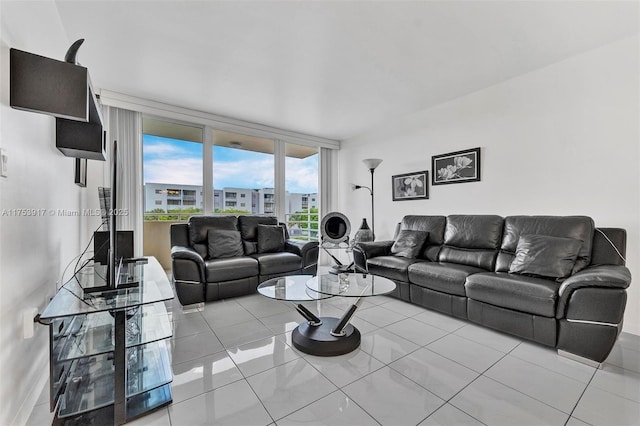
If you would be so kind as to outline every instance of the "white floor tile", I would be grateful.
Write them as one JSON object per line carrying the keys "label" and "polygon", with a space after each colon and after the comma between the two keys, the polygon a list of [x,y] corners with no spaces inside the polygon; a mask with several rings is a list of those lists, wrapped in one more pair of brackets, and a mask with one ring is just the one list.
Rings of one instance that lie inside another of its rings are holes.
{"label": "white floor tile", "polygon": [[389,367],[385,367],[341,389],[369,414],[382,425],[414,425],[420,422],[442,405],[444,401],[399,373]]}
{"label": "white floor tile", "polygon": [[268,298],[267,297],[257,294],[233,299],[241,305],[249,312],[257,318],[273,315],[279,313],[291,311],[293,308],[291,303]]}
{"label": "white floor tile", "polygon": [[422,346],[426,345],[448,334],[448,332],[411,318],[408,318],[386,326],[385,329],[419,345]]}
{"label": "white floor tile", "polygon": [[487,371],[484,375],[564,412],[570,414],[576,405],[585,388],[586,384],[512,356],[506,356]]}
{"label": "white floor tile", "polygon": [[172,365],[173,375],[173,381],[171,385],[174,404],[177,403],[244,378],[241,373],[226,352],[221,351],[214,354],[193,360],[178,364]]}
{"label": "white floor tile", "polygon": [[49,412],[49,403],[45,404],[41,404],[35,405],[26,423],[26,426],[37,426],[48,425],[52,424],[54,414]]}
{"label": "white floor tile", "polygon": [[450,334],[426,346],[426,348],[467,367],[477,372],[483,372],[504,356],[504,353],[472,341],[465,339],[454,334]]}
{"label": "white floor tile", "polygon": [[171,339],[168,346],[172,364],[178,364],[182,363],[216,353],[224,350],[223,346],[213,332],[209,331],[202,333],[196,334],[189,336],[175,339]]}
{"label": "white floor tile", "polygon": [[407,316],[387,309],[382,306],[376,306],[369,309],[361,311],[360,310],[356,311],[355,316],[373,324],[379,327],[384,327],[388,325],[396,322],[406,318]]}
{"label": "white floor tile", "polygon": [[640,336],[636,335],[626,332],[622,332],[618,337],[616,344],[617,345],[640,353]]}
{"label": "white floor tile", "polygon": [[362,336],[360,348],[364,351],[386,364],[394,361],[416,350],[419,346],[395,334],[382,329],[377,330]]}
{"label": "white floor tile", "polygon": [[241,305],[235,302],[231,302],[227,300],[217,301],[206,305],[202,315],[209,325],[214,331],[220,328],[238,324],[244,322],[255,320],[255,317]]}
{"label": "white floor tile", "polygon": [[570,417],[565,426],[592,426],[580,420],[575,418],[576,417]]}
{"label": "white floor tile", "polygon": [[512,350],[522,342],[522,340],[512,336],[474,324],[468,324],[454,332],[455,334],[468,339],[492,348],[504,353],[507,353]]}
{"label": "white floor tile", "polygon": [[378,369],[382,368],[384,364],[360,349],[344,355],[332,357],[323,357],[306,355],[305,359],[338,387],[342,387]]}
{"label": "white floor tile", "polygon": [[488,425],[502,425],[506,426],[521,425],[564,425],[569,416],[566,414],[517,391],[485,377],[480,377],[448,402],[471,416]]}
{"label": "white floor tile", "polygon": [[425,309],[424,312],[417,314],[412,317],[417,320],[438,328],[442,329],[449,332],[452,332],[468,324],[468,322],[443,314],[433,311]]}
{"label": "white floor tile", "polygon": [[205,320],[201,315],[191,315],[178,320],[173,322],[173,339],[185,337],[195,334],[211,331],[210,327]]}
{"label": "white floor tile", "polygon": [[172,425],[220,425],[218,424],[245,426],[252,425],[268,425],[273,421],[246,381],[242,380],[214,390],[191,399],[169,406],[169,413]]}
{"label": "white floor tile", "polygon": [[624,346],[615,345],[612,351],[604,363],[612,365],[639,373],[640,373],[640,352],[637,351]]}
{"label": "white floor tile", "polygon": [[590,381],[595,372],[595,368],[557,354],[557,349],[530,342],[523,342],[508,355],[519,358],[547,369],[579,381],[586,383]]}
{"label": "white floor tile", "polygon": [[272,335],[271,337],[265,338],[233,348],[228,349],[227,352],[245,377],[248,377],[267,370],[276,366],[284,364],[295,359],[299,358],[299,354],[282,340]]}
{"label": "white floor tile", "polygon": [[598,388],[590,386],[584,393],[572,415],[574,417],[595,426],[637,426],[640,418],[640,404],[636,402],[605,391]]}
{"label": "white floor tile", "polygon": [[369,333],[378,329],[379,329],[379,327],[364,320],[355,316],[353,316],[350,321],[350,325],[351,324],[359,330],[362,335]]}
{"label": "white floor tile", "polygon": [[449,426],[453,425],[462,426],[480,426],[484,424],[481,422],[449,404],[445,404],[425,420],[418,425],[421,426]]}
{"label": "white floor tile", "polygon": [[479,373],[464,367],[425,348],[422,348],[388,365],[392,368],[443,399],[448,400],[479,376]]}
{"label": "white floor tile", "polygon": [[254,320],[243,322],[239,324],[222,327],[214,331],[225,348],[231,348],[235,347],[258,340],[260,340],[274,335],[274,333],[258,320],[254,318]]}
{"label": "white floor tile", "polygon": [[424,312],[425,308],[403,301],[401,300],[395,299],[384,304],[384,308],[388,309],[406,316],[413,316]]}
{"label": "white floor tile", "polygon": [[341,425],[376,426],[379,424],[361,408],[341,391],[337,391],[285,417],[277,422],[278,426],[312,425],[335,426]]}
{"label": "white floor tile", "polygon": [[337,389],[333,384],[303,359],[300,358],[247,378],[247,381],[263,403],[269,413],[276,421],[329,394]]}
{"label": "white floor tile", "polygon": [[289,311],[260,318],[260,321],[275,334],[281,334],[294,329],[302,322],[306,320],[295,310],[291,310]]}
{"label": "white floor tile", "polygon": [[603,364],[601,369],[597,370],[595,375],[589,385],[634,401],[640,403],[640,374],[629,370],[625,370],[615,366],[607,364]]}
{"label": "white floor tile", "polygon": [[171,426],[168,410],[166,407],[164,407],[137,419],[133,421],[127,423],[127,426]]}

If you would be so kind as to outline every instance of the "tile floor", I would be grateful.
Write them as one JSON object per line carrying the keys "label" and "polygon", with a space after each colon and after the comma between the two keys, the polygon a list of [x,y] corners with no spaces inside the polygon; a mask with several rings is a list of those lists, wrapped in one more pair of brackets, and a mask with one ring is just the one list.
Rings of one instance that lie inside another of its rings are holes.
{"label": "tile floor", "polygon": [[[167,304],[175,328],[170,347],[174,375],[172,404],[129,424],[186,426],[207,424],[266,425],[565,425],[640,425],[640,337],[623,333],[608,360],[598,369],[558,356],[553,350],[384,296],[368,298],[352,321],[363,332],[361,347],[350,354],[328,358],[306,355],[291,347],[291,330],[302,320],[290,303],[272,300],[256,294],[183,310],[177,299]],[[336,316],[346,309],[350,300],[334,298],[305,304],[322,315]],[[46,386],[29,419],[28,425],[51,424]]]}

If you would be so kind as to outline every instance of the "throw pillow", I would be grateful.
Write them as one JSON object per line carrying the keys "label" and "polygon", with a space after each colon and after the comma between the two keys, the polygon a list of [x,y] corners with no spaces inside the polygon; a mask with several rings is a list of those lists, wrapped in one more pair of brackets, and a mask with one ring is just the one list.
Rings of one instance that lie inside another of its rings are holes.
{"label": "throw pillow", "polygon": [[427,231],[411,230],[401,230],[391,248],[391,254],[412,259],[417,257],[420,253],[424,244],[426,241],[429,234]]}
{"label": "throw pillow", "polygon": [[214,229],[210,229],[208,232],[208,252],[209,258],[215,259],[216,258],[222,258],[235,257],[244,255],[244,251],[240,233],[239,231]]}
{"label": "throw pillow", "polygon": [[582,246],[582,241],[574,239],[557,237],[542,235],[520,235],[518,242],[515,257],[510,266],[509,273],[529,274],[539,276],[551,278],[565,278],[570,275],[576,261],[579,252]]}
{"label": "throw pillow", "polygon": [[284,228],[279,225],[258,225],[257,230],[258,237],[257,244],[257,249],[258,253],[267,253],[283,251],[285,246],[285,239]]}

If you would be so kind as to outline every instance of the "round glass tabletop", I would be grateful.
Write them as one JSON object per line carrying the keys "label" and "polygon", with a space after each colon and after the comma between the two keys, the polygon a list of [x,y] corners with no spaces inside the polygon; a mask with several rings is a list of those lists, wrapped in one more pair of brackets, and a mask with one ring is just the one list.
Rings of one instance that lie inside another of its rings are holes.
{"label": "round glass tabletop", "polygon": [[306,301],[330,298],[334,295],[323,293],[319,293],[306,286],[308,280],[315,278],[311,275],[294,275],[270,279],[260,284],[257,288],[258,292],[262,295],[273,299],[289,301]]}
{"label": "round glass tabletop", "polygon": [[382,277],[370,274],[364,275],[360,273],[336,274],[322,274],[312,278],[306,282],[306,286],[311,290],[315,292],[327,295],[347,297],[364,297],[388,294],[395,290],[396,285],[392,280]]}

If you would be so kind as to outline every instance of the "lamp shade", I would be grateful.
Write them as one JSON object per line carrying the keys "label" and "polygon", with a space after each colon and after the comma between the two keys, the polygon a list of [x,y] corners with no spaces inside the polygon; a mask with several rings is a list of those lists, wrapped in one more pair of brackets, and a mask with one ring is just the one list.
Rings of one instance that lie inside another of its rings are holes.
{"label": "lamp shade", "polygon": [[371,159],[366,159],[362,160],[363,162],[369,170],[372,170],[378,167],[378,165],[384,160],[380,159],[370,158]]}

